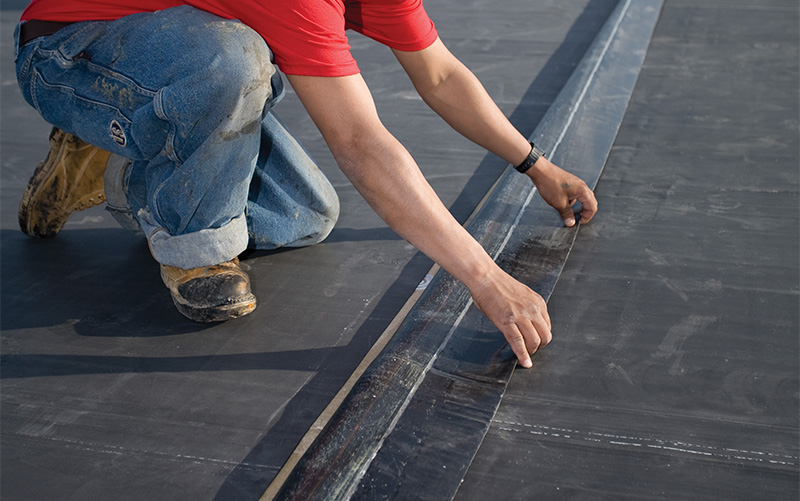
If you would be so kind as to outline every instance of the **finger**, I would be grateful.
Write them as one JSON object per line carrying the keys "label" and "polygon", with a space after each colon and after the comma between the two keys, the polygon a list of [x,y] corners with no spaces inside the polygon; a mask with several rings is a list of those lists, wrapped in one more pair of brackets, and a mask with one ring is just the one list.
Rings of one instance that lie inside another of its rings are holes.
{"label": "finger", "polygon": [[570,204],[565,207],[557,209],[563,219],[564,223],[567,227],[573,227],[576,223],[575,215]]}
{"label": "finger", "polygon": [[588,223],[594,216],[597,212],[598,208],[598,203],[594,194],[587,186],[585,191],[579,199],[583,207],[581,218],[581,223]]}
{"label": "finger", "polygon": [[504,332],[506,339],[511,347],[519,362],[524,368],[532,368],[532,363],[524,337],[516,325],[510,325],[508,328],[508,332]]}
{"label": "finger", "polygon": [[543,347],[547,345],[552,339],[552,335],[550,326],[548,321],[545,321],[544,316],[539,316],[532,319],[532,324],[536,331],[536,335],[538,339],[538,344],[537,348]]}
{"label": "finger", "polygon": [[536,306],[538,310],[538,314],[545,322],[549,331],[552,327],[548,309],[547,304],[541,296],[537,293],[535,299]]}
{"label": "finger", "polygon": [[548,330],[548,333],[552,328],[551,320],[549,314],[549,313],[545,306],[543,310],[541,315],[545,322]]}
{"label": "finger", "polygon": [[[533,321],[532,320],[519,323],[517,325],[525,340],[525,346],[528,353],[532,356],[538,350],[542,343],[542,339]],[[541,317],[537,315],[540,329],[543,325]]]}

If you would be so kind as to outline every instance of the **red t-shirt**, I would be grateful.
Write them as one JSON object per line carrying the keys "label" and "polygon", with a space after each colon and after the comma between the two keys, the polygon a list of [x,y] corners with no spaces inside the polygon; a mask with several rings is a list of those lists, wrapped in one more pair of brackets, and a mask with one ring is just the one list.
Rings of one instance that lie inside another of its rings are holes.
{"label": "red t-shirt", "polygon": [[359,73],[358,67],[350,52],[345,30],[352,29],[392,48],[405,51],[414,51],[426,48],[434,42],[438,35],[420,0],[177,0],[120,0],[114,3],[103,0],[33,0],[22,16],[22,20],[71,21],[94,20],[112,20],[130,14],[160,10],[181,5],[189,5],[228,19],[239,19],[261,35],[273,51],[276,63],[285,74],[320,76],[343,76]]}

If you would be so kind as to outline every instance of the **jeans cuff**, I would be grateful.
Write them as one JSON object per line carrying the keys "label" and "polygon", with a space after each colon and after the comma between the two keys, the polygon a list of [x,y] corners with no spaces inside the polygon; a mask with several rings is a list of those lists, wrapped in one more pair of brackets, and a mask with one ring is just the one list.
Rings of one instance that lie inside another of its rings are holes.
{"label": "jeans cuff", "polygon": [[148,237],[148,242],[151,253],[156,260],[161,264],[187,269],[210,266],[229,261],[247,249],[248,235],[246,219],[244,214],[238,216],[225,225],[219,228],[206,229],[191,233],[175,236],[169,234],[167,230],[157,225],[148,210],[142,208],[138,215],[138,221]]}

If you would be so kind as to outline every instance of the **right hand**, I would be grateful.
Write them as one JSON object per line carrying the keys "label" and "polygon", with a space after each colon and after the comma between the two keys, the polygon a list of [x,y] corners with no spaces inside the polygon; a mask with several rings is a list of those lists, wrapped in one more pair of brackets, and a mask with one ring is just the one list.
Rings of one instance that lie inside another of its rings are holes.
{"label": "right hand", "polygon": [[541,296],[503,271],[498,267],[494,272],[478,285],[470,289],[475,304],[493,323],[501,331],[511,347],[521,365],[526,368],[532,367],[531,355],[540,348],[546,346],[552,339],[550,319],[545,302]]}

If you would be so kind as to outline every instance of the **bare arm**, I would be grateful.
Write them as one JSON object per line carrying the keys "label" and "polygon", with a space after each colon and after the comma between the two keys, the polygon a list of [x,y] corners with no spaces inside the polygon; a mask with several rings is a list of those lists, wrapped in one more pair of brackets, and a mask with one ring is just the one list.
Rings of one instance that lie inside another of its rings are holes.
{"label": "bare arm", "polygon": [[478,306],[503,333],[523,366],[531,367],[530,354],[551,340],[550,323],[545,304],[540,296],[501,270],[484,250],[452,216],[427,182],[409,153],[385,128],[379,120],[370,92],[360,75],[333,78],[289,76],[290,82],[323,136],[341,169],[371,206],[395,231],[466,285]]}
{"label": "bare arm", "polygon": [[[530,149],[529,143],[506,118],[471,71],[449,52],[440,39],[431,46],[421,51],[409,52],[394,50],[395,55],[406,71],[422,99],[452,127],[467,138],[494,153],[514,165],[520,164],[526,157]],[[582,180],[558,167],[543,157],[527,172],[545,200],[559,211],[568,227],[575,224],[571,206],[579,200],[583,206],[581,222],[588,222],[598,209],[595,196]]]}

